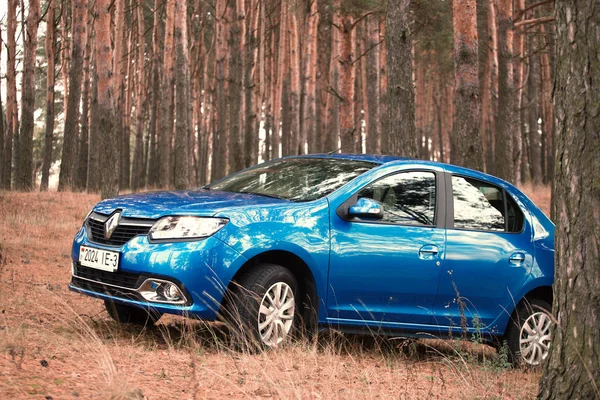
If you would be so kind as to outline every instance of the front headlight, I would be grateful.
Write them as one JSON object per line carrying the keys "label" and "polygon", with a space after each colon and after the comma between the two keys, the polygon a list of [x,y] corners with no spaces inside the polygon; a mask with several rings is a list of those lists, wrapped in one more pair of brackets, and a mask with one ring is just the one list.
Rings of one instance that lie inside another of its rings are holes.
{"label": "front headlight", "polygon": [[227,224],[228,220],[221,218],[203,217],[181,216],[163,217],[155,223],[150,230],[149,235],[150,239],[157,240],[190,239],[190,240],[208,237],[214,234]]}

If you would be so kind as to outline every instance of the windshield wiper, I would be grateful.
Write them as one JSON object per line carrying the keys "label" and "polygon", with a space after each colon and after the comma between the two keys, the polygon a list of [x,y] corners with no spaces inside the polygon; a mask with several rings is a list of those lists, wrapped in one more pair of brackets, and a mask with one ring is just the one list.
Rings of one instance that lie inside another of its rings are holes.
{"label": "windshield wiper", "polygon": [[265,197],[272,198],[276,199],[289,201],[290,200],[286,198],[281,196],[270,194],[262,193],[258,192],[246,191],[237,191],[237,193],[253,195],[261,196]]}

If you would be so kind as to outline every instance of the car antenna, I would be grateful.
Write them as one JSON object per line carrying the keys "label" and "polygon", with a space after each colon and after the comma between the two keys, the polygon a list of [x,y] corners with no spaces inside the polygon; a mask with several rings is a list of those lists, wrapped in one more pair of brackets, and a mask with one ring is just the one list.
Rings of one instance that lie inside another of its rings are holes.
{"label": "car antenna", "polygon": [[[354,144],[349,144],[345,146],[342,146],[336,149],[326,153],[326,155],[330,156],[345,149],[345,148],[349,147]],[[366,136],[364,139],[360,141],[361,146],[366,140]]]}

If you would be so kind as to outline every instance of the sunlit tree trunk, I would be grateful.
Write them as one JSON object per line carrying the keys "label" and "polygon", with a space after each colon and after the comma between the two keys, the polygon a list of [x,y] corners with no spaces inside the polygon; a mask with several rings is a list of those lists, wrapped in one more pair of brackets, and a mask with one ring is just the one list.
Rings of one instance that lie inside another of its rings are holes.
{"label": "sunlit tree trunk", "polygon": [[483,155],[479,125],[473,122],[480,120],[481,106],[479,89],[479,67],[477,17],[477,0],[453,0],[454,53],[455,85],[455,108],[456,112],[451,139],[452,156],[451,163],[477,170],[483,171]]}
{"label": "sunlit tree trunk", "polygon": [[301,137],[305,135],[301,131],[301,103],[302,79],[301,48],[300,29],[298,21],[298,14],[302,7],[298,7],[290,12],[290,24],[289,29],[290,45],[289,49],[290,53],[289,68],[290,84],[290,127],[289,154],[294,155],[305,153]]}
{"label": "sunlit tree trunk", "polygon": [[317,139],[315,144],[315,152],[328,151],[335,150],[327,147],[327,139],[329,136],[328,115],[329,94],[328,89],[330,82],[330,71],[332,43],[332,38],[331,9],[325,1],[317,1],[319,20],[317,30],[318,49],[316,57],[317,82],[316,87],[316,130]]}
{"label": "sunlit tree trunk", "polygon": [[388,85],[386,106],[387,110],[386,125],[383,133],[385,140],[385,146],[382,146],[382,151],[394,155],[400,155],[410,157],[417,157],[416,135],[415,128],[415,113],[412,58],[412,44],[410,0],[398,0],[388,4],[388,11],[386,25],[387,34],[386,38],[387,52]]}
{"label": "sunlit tree trunk", "polygon": [[556,318],[549,357],[546,361],[539,389],[538,399],[591,399],[600,396],[600,341],[598,327],[600,323],[600,197],[600,137],[600,82],[600,9],[596,0],[564,0],[555,3],[557,56],[553,99],[557,126],[553,197],[553,218],[556,223],[555,238],[555,279],[553,287],[553,312]]}
{"label": "sunlit tree trunk", "polygon": [[115,125],[115,89],[113,77],[113,53],[111,49],[110,27],[111,19],[110,10],[111,0],[96,0],[95,30],[96,34],[96,67],[98,80],[97,91],[98,95],[97,116],[97,129],[99,136],[99,148],[103,150],[103,154],[99,161],[99,165],[101,173],[101,198],[113,197],[118,194],[119,188],[119,137]]}
{"label": "sunlit tree trunk", "polygon": [[55,5],[54,0],[49,0],[47,7],[46,23],[45,51],[47,63],[46,86],[46,109],[45,126],[42,175],[40,189],[42,191],[48,190],[49,180],[49,174],[52,162],[52,154],[54,138],[54,123],[55,73]]}
{"label": "sunlit tree trunk", "polygon": [[302,143],[307,142],[308,153],[316,153],[320,146],[316,145],[319,139],[317,135],[317,83],[318,76],[317,65],[317,61],[319,48],[318,43],[318,28],[320,21],[320,17],[318,11],[318,0],[310,1],[310,7],[305,14],[305,21],[306,31],[304,51],[304,79],[303,114],[303,127],[302,131],[304,136]]}
{"label": "sunlit tree trunk", "polygon": [[34,122],[35,100],[36,55],[37,45],[37,35],[40,16],[40,7],[39,0],[30,0],[27,21],[26,33],[25,37],[23,65],[23,74],[21,94],[21,128],[19,138],[19,155],[18,172],[15,178],[15,188],[21,190],[31,190],[33,186],[33,138]]}
{"label": "sunlit tree trunk", "polygon": [[264,63],[264,58],[258,61],[259,43],[259,19],[264,1],[259,3],[251,0],[245,0],[245,36],[244,89],[244,110],[243,114],[244,118],[243,124],[244,158],[244,167],[248,167],[257,163],[258,149],[259,123],[261,118],[260,92],[264,82],[256,77],[257,73],[257,63]]}

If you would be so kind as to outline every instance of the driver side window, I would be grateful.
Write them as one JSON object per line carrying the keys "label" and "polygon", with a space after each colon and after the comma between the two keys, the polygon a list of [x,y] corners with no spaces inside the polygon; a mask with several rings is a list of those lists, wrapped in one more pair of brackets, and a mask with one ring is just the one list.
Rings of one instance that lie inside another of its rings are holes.
{"label": "driver side window", "polygon": [[372,183],[358,193],[358,198],[369,198],[380,202],[384,208],[384,215],[381,221],[396,224],[420,226],[435,226],[436,184],[436,178],[433,172],[416,172],[404,172],[389,176]]}

